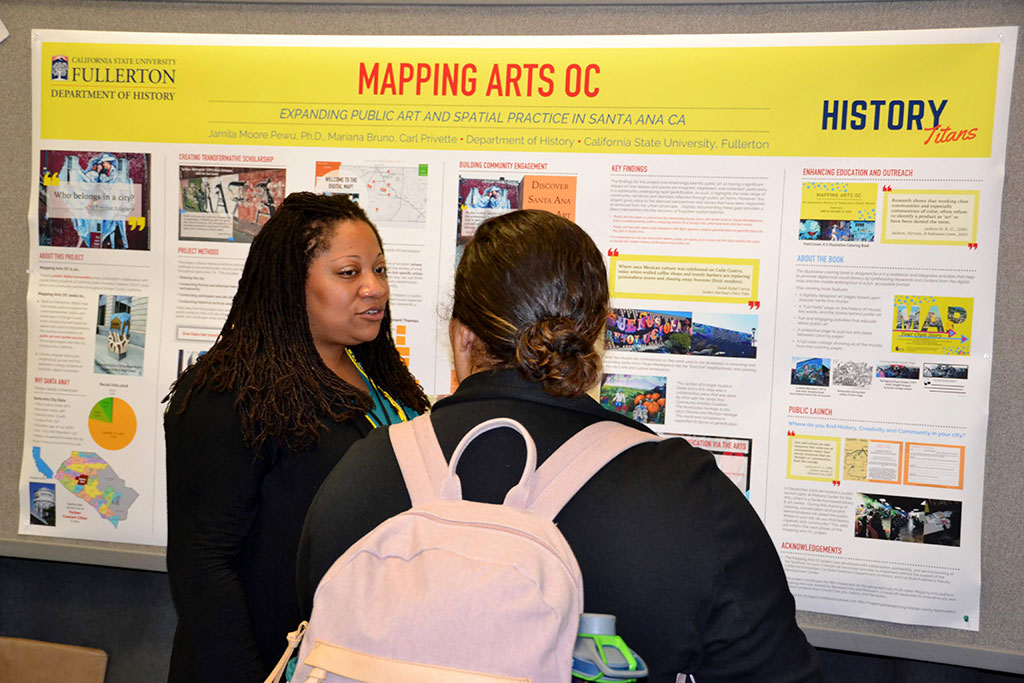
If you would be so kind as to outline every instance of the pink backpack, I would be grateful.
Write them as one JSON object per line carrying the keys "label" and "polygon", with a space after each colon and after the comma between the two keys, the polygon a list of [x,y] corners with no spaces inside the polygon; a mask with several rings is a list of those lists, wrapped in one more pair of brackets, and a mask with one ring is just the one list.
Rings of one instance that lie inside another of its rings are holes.
{"label": "pink backpack", "polygon": [[[288,638],[293,643],[303,640],[292,682],[357,681],[364,683],[569,683],[578,623],[583,607],[582,580],[576,558],[552,520],[573,495],[603,466],[625,449],[660,437],[615,422],[601,421],[575,434],[538,469],[534,442],[521,423],[500,417],[475,426],[459,443],[448,465],[441,452],[428,414],[391,428],[389,433],[412,503],[412,508],[383,522],[338,558],[317,587],[312,614],[304,639],[301,628]],[[509,491],[502,505],[463,501],[456,469],[465,447],[480,433],[502,427],[518,430],[527,444],[527,462],[520,482]]]}

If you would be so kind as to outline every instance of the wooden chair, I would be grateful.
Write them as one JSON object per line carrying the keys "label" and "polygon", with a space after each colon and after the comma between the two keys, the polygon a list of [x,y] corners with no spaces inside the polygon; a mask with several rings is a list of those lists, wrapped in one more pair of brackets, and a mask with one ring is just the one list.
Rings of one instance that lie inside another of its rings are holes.
{"label": "wooden chair", "polygon": [[69,683],[104,683],[108,657],[104,651],[99,649],[12,637],[0,637],[0,680],[21,683],[53,683],[57,681]]}

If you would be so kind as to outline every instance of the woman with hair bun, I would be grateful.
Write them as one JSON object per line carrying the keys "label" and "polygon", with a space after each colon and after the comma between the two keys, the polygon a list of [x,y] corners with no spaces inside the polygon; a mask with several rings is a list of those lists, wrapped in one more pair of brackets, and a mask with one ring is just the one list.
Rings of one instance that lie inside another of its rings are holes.
{"label": "woman with hair bun", "polygon": [[[692,674],[697,682],[823,681],[816,655],[795,622],[794,604],[777,554],[761,522],[737,487],[717,468],[713,456],[677,438],[636,445],[614,459],[585,484],[554,519],[583,570],[585,611],[616,615],[618,633],[648,663],[648,683],[676,683],[678,673]],[[510,416],[525,426],[536,442],[538,464],[578,431],[598,421],[615,421],[646,432],[649,428],[605,408],[585,393],[600,380],[600,356],[594,347],[603,334],[610,306],[604,258],[588,235],[573,222],[546,212],[525,210],[494,217],[481,224],[466,248],[456,273],[450,335],[459,389],[433,406],[429,417],[445,457],[449,459],[460,439],[481,421]],[[328,568],[347,548],[380,523],[410,507],[410,500],[387,433],[380,429],[355,445],[326,479],[307,516],[299,551],[299,597],[308,617],[314,591]],[[523,473],[522,438],[510,429],[484,432],[470,444],[458,467],[464,498],[498,504]]]}

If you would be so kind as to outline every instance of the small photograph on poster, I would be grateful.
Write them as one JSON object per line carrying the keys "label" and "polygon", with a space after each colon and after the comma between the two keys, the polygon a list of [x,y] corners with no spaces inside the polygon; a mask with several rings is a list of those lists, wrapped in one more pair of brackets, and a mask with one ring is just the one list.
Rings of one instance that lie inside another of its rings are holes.
{"label": "small photograph on poster", "polygon": [[606,408],[647,424],[665,424],[666,389],[667,378],[663,376],[655,376],[624,374],[604,374],[600,390],[600,404]]}
{"label": "small photograph on poster", "polygon": [[968,379],[968,365],[963,365],[944,363],[923,363],[923,377],[928,378],[939,378],[957,380],[964,380]]}
{"label": "small photograph on poster", "polygon": [[183,373],[197,363],[207,352],[207,350],[188,350],[179,348],[177,356],[177,370],[176,377],[180,378]]}
{"label": "small photograph on poster", "polygon": [[40,153],[38,224],[40,246],[57,247],[150,250],[150,208],[151,158],[149,154],[111,151],[89,151],[45,150]]}
{"label": "small photograph on poster", "polygon": [[913,295],[897,295],[894,297],[891,342],[893,352],[960,356],[968,356],[970,352],[972,329],[973,297],[944,297]]}
{"label": "small photograph on poster", "polygon": [[692,316],[691,312],[620,308],[613,308],[607,319],[605,343],[607,349],[624,350],[636,352],[678,354],[689,354],[691,347],[691,332]]}
{"label": "small photograph on poster", "polygon": [[426,228],[429,164],[344,164],[334,161],[317,161],[315,167],[315,189],[317,193],[331,195],[342,194],[348,196],[360,205],[373,223],[379,227],[386,225],[390,228]]}
{"label": "small photograph on poster", "polygon": [[854,515],[854,537],[879,540],[894,541],[950,546],[961,546],[961,524],[962,502],[958,501],[859,492],[856,496],[857,504]]}
{"label": "small photograph on poster", "polygon": [[918,380],[920,377],[920,365],[912,363],[880,362],[875,366],[875,377],[884,379],[905,380]]}
{"label": "small photograph on poster", "polygon": [[834,386],[854,387],[863,388],[870,387],[875,368],[872,363],[853,360],[836,360],[831,370],[831,381]]}
{"label": "small photograph on poster", "polygon": [[875,235],[875,221],[852,221],[830,220],[800,219],[799,240],[859,242],[873,242]]}
{"label": "small photograph on poster", "polygon": [[731,358],[757,358],[757,340],[758,314],[740,314],[705,312],[693,312],[690,354],[695,355]]}
{"label": "small photograph on poster", "polygon": [[179,171],[179,240],[250,243],[283,200],[286,192],[286,168],[205,166],[180,166]]}
{"label": "small photograph on poster", "polygon": [[486,219],[521,208],[518,179],[512,180],[502,177],[496,178],[460,177],[458,203],[456,245],[456,265],[460,259],[465,246],[475,233],[477,227]]}
{"label": "small photograph on poster", "polygon": [[56,495],[55,484],[42,482],[29,482],[29,524],[34,525],[52,527],[56,526]]}
{"label": "small photograph on poster", "polygon": [[799,357],[793,357],[792,362],[790,384],[796,385],[826,387],[830,385],[831,359],[818,357],[811,358]]}
{"label": "small photograph on poster", "polygon": [[804,182],[802,186],[800,213],[800,224],[798,236],[800,240],[855,242],[873,242],[875,238],[876,207],[878,188],[877,183],[823,182]]}
{"label": "small photograph on poster", "polygon": [[552,176],[530,175],[490,178],[481,175],[476,177],[460,176],[457,221],[456,264],[460,260],[463,249],[475,233],[477,227],[486,219],[518,209],[539,209],[551,212],[574,221],[575,217],[577,181],[576,176]]}
{"label": "small photograph on poster", "polygon": [[100,294],[98,300],[94,360],[94,373],[99,374],[108,374],[141,376],[143,372],[143,365],[148,313],[148,297],[128,296]]}

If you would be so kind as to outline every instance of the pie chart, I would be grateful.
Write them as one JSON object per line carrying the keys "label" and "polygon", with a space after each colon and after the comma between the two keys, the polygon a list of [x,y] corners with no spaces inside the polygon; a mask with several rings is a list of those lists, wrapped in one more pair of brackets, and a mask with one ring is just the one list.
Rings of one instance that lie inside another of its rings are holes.
{"label": "pie chart", "polygon": [[88,427],[93,440],[101,447],[108,450],[118,450],[124,448],[133,440],[137,430],[137,418],[131,406],[125,400],[115,397],[109,397],[101,400],[94,405],[89,413]]}

